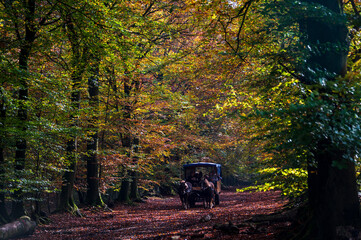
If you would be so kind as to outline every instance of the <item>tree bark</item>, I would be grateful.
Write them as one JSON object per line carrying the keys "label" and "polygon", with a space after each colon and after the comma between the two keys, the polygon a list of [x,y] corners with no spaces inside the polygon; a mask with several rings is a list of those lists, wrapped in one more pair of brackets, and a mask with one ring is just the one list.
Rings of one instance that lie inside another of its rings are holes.
{"label": "tree bark", "polygon": [[[78,210],[74,200],[73,192],[74,188],[75,177],[77,166],[77,152],[76,154],[77,146],[77,136],[71,136],[72,139],[67,142],[66,152],[67,154],[67,158],[70,164],[67,169],[62,178],[62,186],[61,190],[59,210],[62,211],[68,211],[73,212]],[[73,106],[73,110],[76,111],[80,108],[80,92],[79,87],[81,78],[75,75],[73,78],[73,92],[71,97],[71,101]],[[75,127],[76,125],[74,115],[71,116],[72,126]]]}
{"label": "tree bark", "polygon": [[138,175],[136,171],[134,169],[130,174],[132,182],[131,180],[131,183],[129,196],[132,201],[137,201],[141,198],[140,197],[138,189]]}
{"label": "tree bark", "polygon": [[5,204],[5,192],[3,191],[5,188],[5,186],[3,184],[4,181],[2,180],[4,177],[5,170],[4,169],[4,155],[3,151],[4,151],[3,147],[0,147],[0,190],[0,224],[4,224],[10,221],[10,219],[7,212]]}
{"label": "tree bark", "polygon": [[4,151],[5,145],[4,138],[6,137],[5,132],[6,124],[5,126],[6,114],[6,101],[3,94],[1,88],[0,90],[0,96],[3,96],[0,100],[0,126],[1,130],[0,131],[3,134],[2,137],[5,137],[0,139],[0,224],[4,224],[10,221],[5,205],[5,191],[4,193],[5,188],[4,184],[5,176],[4,177],[5,171],[5,164]]}
{"label": "tree bark", "polygon": [[118,200],[119,202],[123,202],[127,203],[130,202],[130,183],[128,179],[124,179],[121,184],[121,188],[119,193]]}
{"label": "tree bark", "polygon": [[91,205],[97,205],[104,206],[99,189],[99,170],[100,168],[98,158],[98,129],[96,125],[97,118],[96,116],[99,110],[99,78],[98,80],[99,72],[99,68],[100,67],[96,66],[91,68],[92,76],[88,80],[88,91],[90,100],[89,101],[89,105],[92,109],[92,111],[95,115],[91,116],[89,127],[93,133],[91,134],[90,138],[87,143],[87,152],[86,156],[87,164],[87,181],[88,187],[87,194],[87,198],[86,202]]}
{"label": "tree bark", "polygon": [[[31,51],[35,38],[36,33],[34,24],[35,18],[35,0],[30,0],[26,2],[25,25],[25,35],[24,39],[18,39],[22,42],[19,55],[19,68],[23,71],[20,80],[20,88],[18,92],[18,97],[20,106],[17,115],[19,122],[20,123],[18,127],[20,133],[25,133],[26,129],[27,131],[26,122],[28,117],[26,103],[28,99],[28,86],[27,82],[28,72],[28,63]],[[21,172],[25,169],[26,157],[27,141],[24,136],[20,135],[16,141],[15,164],[15,172],[17,178],[21,178]],[[12,218],[16,219],[26,214],[25,213],[23,199],[23,193],[21,189],[14,191],[12,207]]]}
{"label": "tree bark", "polygon": [[[129,173],[131,172],[127,169],[126,165],[123,170],[120,174],[123,176],[123,179],[121,183],[121,186],[118,198],[118,201],[123,202],[130,202],[130,178]],[[128,133],[122,136],[122,146],[125,148],[130,149],[131,143],[131,138]],[[130,156],[128,153],[128,157]]]}
{"label": "tree bark", "polygon": [[[125,101],[125,105],[123,106],[124,114],[124,119],[131,119],[133,110],[132,105],[136,102],[132,103],[130,97],[133,90],[136,93],[139,89],[139,80],[132,81],[126,76],[123,83]],[[139,138],[133,136],[129,131],[128,133],[124,133],[122,139],[122,143],[123,147],[128,149],[128,157],[130,158],[133,168],[137,167],[138,160],[138,156],[134,156],[133,153],[139,153]],[[130,185],[130,190],[128,186],[128,196],[126,197],[133,201],[136,201],[140,199],[138,188],[138,178],[137,169],[132,169],[133,170],[128,170],[128,174],[129,178],[122,182],[122,186],[125,185],[125,186]]]}
{"label": "tree bark", "polygon": [[[83,75],[87,61],[86,54],[85,54],[87,50],[83,47],[80,46],[80,36],[75,27],[74,20],[71,13],[65,12],[64,19],[66,23],[66,33],[70,43],[72,55],[71,57],[72,75],[71,73],[72,84],[72,88],[71,101],[73,112],[70,117],[71,127],[75,127],[78,125],[77,121],[76,112],[80,110],[81,90],[81,83]],[[63,176],[63,183],[61,191],[59,211],[67,211],[74,212],[80,215],[78,208],[75,203],[73,195],[74,186],[77,163],[77,135],[72,135],[70,140],[67,142],[67,146],[66,150],[68,159],[70,164],[67,170]]]}
{"label": "tree bark", "polygon": [[67,168],[65,173],[63,174],[62,181],[62,185],[60,197],[60,203],[58,207],[59,212],[60,211],[66,211],[75,212],[79,211],[75,203],[73,193],[74,189],[75,175],[77,166],[76,147],[76,141],[74,136],[74,139],[67,142],[66,153],[67,151],[67,158],[70,163],[70,164]]}
{"label": "tree bark", "polygon": [[320,143],[315,154],[315,158],[317,162],[317,168],[309,168],[309,176],[308,180],[309,194],[309,201],[312,215],[313,214],[316,228],[314,233],[317,238],[315,239],[337,239],[336,227],[340,226],[358,226],[360,222],[359,202],[358,198],[354,163],[348,160],[344,160],[345,167],[341,169],[333,166],[333,161],[341,161],[343,157],[343,152],[337,149],[332,151],[328,148],[327,143]]}
{"label": "tree bark", "polygon": [[33,233],[35,229],[36,225],[36,223],[35,222],[30,220],[31,219],[27,217],[23,217],[13,222],[7,224],[0,227],[0,239],[6,240],[7,239],[12,239],[22,237]]}
{"label": "tree bark", "polygon": [[[71,136],[72,139],[67,142],[66,152],[67,154],[67,158],[70,164],[67,169],[62,178],[62,186],[61,190],[59,210],[64,211],[77,212],[78,209],[75,203],[73,193],[74,189],[75,177],[77,166],[77,152],[76,154],[77,146],[77,136]],[[74,111],[78,110],[80,106],[80,92],[79,87],[81,78],[74,76],[73,81],[73,92],[71,98],[71,103],[72,101]],[[75,115],[72,115],[70,121],[75,121],[74,116]],[[72,124],[73,128],[77,124],[73,122]]]}
{"label": "tree bark", "polygon": [[[136,201],[140,200],[140,197],[138,187],[138,174],[137,169],[135,169],[130,172],[131,179],[130,194],[130,198],[132,201]],[[135,154],[139,153],[139,149],[138,147],[139,143],[139,139],[138,138],[134,138],[133,143],[133,150]],[[133,156],[133,159],[132,159],[134,166],[137,166],[138,161],[138,157],[137,156]]]}
{"label": "tree bark", "polygon": [[119,195],[117,201],[121,202],[125,202],[126,203],[130,202],[130,182],[128,177],[126,174],[126,170],[122,172],[124,178],[121,183],[121,187],[119,193]]}

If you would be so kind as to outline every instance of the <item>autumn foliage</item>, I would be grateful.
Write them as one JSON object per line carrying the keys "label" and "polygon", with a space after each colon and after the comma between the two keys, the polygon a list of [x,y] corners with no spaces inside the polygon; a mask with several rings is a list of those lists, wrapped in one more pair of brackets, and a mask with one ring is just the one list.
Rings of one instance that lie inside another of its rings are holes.
{"label": "autumn foliage", "polygon": [[[361,128],[359,116],[361,90],[359,78],[360,58],[360,4],[356,1],[277,0],[272,2],[251,0],[203,0],[129,1],[107,0],[53,1],[24,0],[0,2],[0,223],[7,223],[27,214],[40,221],[44,212],[68,212],[82,216],[79,204],[105,207],[118,201],[128,204],[141,201],[144,196],[173,195],[176,184],[182,177],[182,165],[189,162],[209,161],[222,164],[224,184],[254,185],[247,189],[263,190],[280,190],[281,194],[293,199],[310,199],[312,207],[310,216],[324,216],[323,220],[310,218],[321,229],[333,228],[331,239],[335,237],[337,225],[354,225],[358,222],[341,218],[345,212],[356,212],[352,219],[356,219],[359,213],[347,208],[348,204],[355,210],[359,204],[357,194],[356,175],[359,171],[360,142]],[[340,206],[329,220],[319,206],[320,201]],[[310,230],[319,237],[329,231]],[[350,196],[341,200],[340,195]]]}

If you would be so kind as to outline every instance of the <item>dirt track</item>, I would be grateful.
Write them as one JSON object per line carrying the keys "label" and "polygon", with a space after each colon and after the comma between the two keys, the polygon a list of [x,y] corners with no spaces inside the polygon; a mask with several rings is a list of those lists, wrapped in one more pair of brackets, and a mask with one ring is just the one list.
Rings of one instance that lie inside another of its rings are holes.
{"label": "dirt track", "polygon": [[[122,205],[118,205],[114,207],[113,212],[105,212],[94,209],[81,210],[86,214],[86,218],[80,218],[72,216],[68,214],[58,214],[51,216],[52,224],[38,227],[33,235],[27,238],[28,239],[115,239],[193,239],[197,237],[200,239],[272,239],[275,232],[275,226],[267,226],[260,232],[255,232],[251,233],[247,228],[241,229],[239,234],[235,235],[227,235],[218,230],[213,229],[214,224],[219,223],[224,223],[230,221],[236,225],[256,214],[266,214],[279,210],[285,201],[280,198],[278,193],[273,192],[251,193],[237,193],[233,191],[226,191],[221,194],[221,204],[210,210],[202,207],[199,202],[196,207],[189,210],[182,210],[178,197],[164,198],[150,198],[146,202],[132,206]],[[212,214],[212,220],[205,222],[199,220],[208,214]]]}

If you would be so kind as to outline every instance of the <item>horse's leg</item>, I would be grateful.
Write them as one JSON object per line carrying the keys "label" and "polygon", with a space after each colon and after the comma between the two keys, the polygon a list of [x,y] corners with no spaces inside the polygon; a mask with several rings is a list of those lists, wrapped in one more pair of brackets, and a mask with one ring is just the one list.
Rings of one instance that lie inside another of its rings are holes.
{"label": "horse's leg", "polygon": [[182,196],[181,201],[182,201],[182,205],[183,209],[186,209],[185,203],[185,199],[184,196]]}

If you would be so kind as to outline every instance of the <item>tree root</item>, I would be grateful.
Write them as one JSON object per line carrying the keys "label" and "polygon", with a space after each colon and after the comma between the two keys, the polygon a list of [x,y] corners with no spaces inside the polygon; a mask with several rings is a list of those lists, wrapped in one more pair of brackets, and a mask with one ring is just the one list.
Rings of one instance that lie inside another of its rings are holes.
{"label": "tree root", "polygon": [[77,205],[73,202],[74,203],[68,202],[65,207],[66,208],[61,208],[56,210],[54,213],[58,213],[67,212],[75,216],[81,217],[85,217],[85,215],[83,215]]}
{"label": "tree root", "polygon": [[38,213],[32,213],[31,218],[38,224],[49,224],[51,222],[50,217],[49,219],[45,212],[41,211]]}
{"label": "tree root", "polygon": [[215,224],[213,227],[213,229],[219,230],[223,232],[225,234],[230,235],[234,235],[239,233],[239,227],[235,225],[230,221],[226,224]]}

